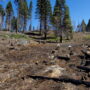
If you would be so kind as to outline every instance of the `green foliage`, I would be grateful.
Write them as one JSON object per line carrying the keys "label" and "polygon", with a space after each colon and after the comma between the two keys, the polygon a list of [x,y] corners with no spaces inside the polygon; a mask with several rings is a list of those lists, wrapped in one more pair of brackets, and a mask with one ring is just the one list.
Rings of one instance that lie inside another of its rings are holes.
{"label": "green foliage", "polygon": [[43,1],[45,0],[37,0],[37,4],[36,11],[36,15],[40,20],[42,18],[43,14]]}
{"label": "green foliage", "polygon": [[43,5],[43,0],[37,0],[36,11],[36,15],[39,20],[40,24],[40,35],[42,34],[42,30],[43,24],[42,26],[43,20],[43,7],[42,9]]}
{"label": "green foliage", "polygon": [[32,11],[33,5],[32,1],[30,1],[29,10],[29,17],[31,21],[32,15]]}
{"label": "green foliage", "polygon": [[14,39],[12,38],[17,39],[23,39],[30,40],[30,39],[27,35],[23,34],[13,34],[15,33],[11,34],[7,34],[3,33],[5,34],[0,34],[0,37]]}
{"label": "green foliage", "polygon": [[51,14],[52,10],[51,12],[51,7],[50,0],[37,0],[37,3],[36,14],[40,20],[41,17],[44,21],[45,17],[47,17]]}
{"label": "green foliage", "polygon": [[62,35],[63,29],[62,28],[63,24],[63,20],[65,13],[65,0],[56,0],[56,4],[55,5],[53,14],[52,23],[54,27],[56,30],[56,36],[59,37],[60,37],[60,41],[62,44]]}
{"label": "green foliage", "polygon": [[14,12],[13,11],[12,3],[9,1],[6,7],[6,24],[7,28],[6,26],[7,30],[11,31],[11,22],[13,15]]}
{"label": "green foliage", "polygon": [[13,17],[11,23],[12,27],[12,31],[13,30],[17,32],[17,18],[15,17]]}
{"label": "green foliage", "polygon": [[7,16],[11,16],[13,13],[12,3],[9,1],[6,8],[6,12]]}
{"label": "green foliage", "polygon": [[72,31],[72,28],[73,30],[70,17],[69,12],[70,14],[68,6],[66,4],[65,0],[56,0],[56,4],[55,5],[52,19],[52,23],[55,28],[57,31],[56,30],[57,38],[59,35],[61,43],[62,41],[62,32],[66,34],[67,38],[69,36],[73,36],[71,35]]}
{"label": "green foliage", "polygon": [[62,27],[64,14],[65,8],[65,0],[56,0],[56,3],[54,9],[52,22],[54,26],[55,27],[57,28],[55,29],[60,29]]}
{"label": "green foliage", "polygon": [[89,19],[87,26],[86,27],[86,31],[89,32],[90,32],[90,21]]}
{"label": "green foliage", "polygon": [[5,12],[3,7],[2,6],[1,4],[0,7],[0,20],[1,18],[0,23],[0,30],[2,30],[4,20]]}
{"label": "green foliage", "polygon": [[85,38],[83,39],[90,40],[90,35],[87,35],[83,37]]}
{"label": "green foliage", "polygon": [[86,32],[86,24],[84,20],[83,20],[81,24],[81,30],[82,32]]}
{"label": "green foliage", "polygon": [[16,6],[17,4],[18,17],[18,30],[20,30],[20,32],[23,28],[23,33],[25,31],[27,23],[27,20],[29,17],[28,7],[27,2],[26,0],[15,0]]}
{"label": "green foliage", "polygon": [[30,32],[32,28],[32,19],[31,21],[32,17],[32,12],[33,4],[31,0],[30,2],[29,9],[28,13],[29,13],[30,24],[29,28]]}
{"label": "green foliage", "polygon": [[[47,27],[49,20],[50,22],[50,17],[52,12],[51,7],[50,0],[37,0],[37,2],[36,15],[37,15],[39,19],[41,24],[42,24],[43,22],[44,31],[45,32],[43,32],[45,36],[44,36],[46,40],[47,34]],[[41,26],[42,26],[43,25],[41,25]]]}
{"label": "green foliage", "polygon": [[72,34],[73,28],[71,23],[71,19],[69,13],[70,15],[69,8],[66,4],[65,8],[65,12],[64,21],[64,25],[63,23],[65,31],[67,39],[72,39]]}
{"label": "green foliage", "polygon": [[31,39],[29,37],[23,34],[12,34],[8,36],[11,38],[20,39]]}
{"label": "green foliage", "polygon": [[27,1],[25,0],[19,3],[19,11],[20,15],[26,18],[28,17],[28,8]]}
{"label": "green foliage", "polygon": [[65,11],[64,24],[64,28],[69,30],[68,31],[68,32],[72,32],[72,26],[70,17],[69,12],[70,14],[68,6],[65,7]]}
{"label": "green foliage", "polygon": [[56,36],[55,38],[47,39],[47,42],[54,42],[58,41],[58,38]]}
{"label": "green foliage", "polygon": [[0,6],[0,14],[3,16],[5,16],[5,12],[3,7],[2,6],[1,4]]}

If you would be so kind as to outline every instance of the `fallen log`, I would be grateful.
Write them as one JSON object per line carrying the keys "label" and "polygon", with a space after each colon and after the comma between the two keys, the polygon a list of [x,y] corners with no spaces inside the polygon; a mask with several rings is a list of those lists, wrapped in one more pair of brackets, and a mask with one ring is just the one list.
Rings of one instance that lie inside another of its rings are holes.
{"label": "fallen log", "polygon": [[83,70],[87,72],[90,72],[90,68],[83,66],[77,66],[77,68]]}
{"label": "fallen log", "polygon": [[61,60],[61,59],[67,61],[71,60],[70,59],[70,57],[68,56],[57,56],[57,58]]}
{"label": "fallen log", "polygon": [[[31,78],[37,80],[52,80],[57,82],[61,81],[59,82],[71,83],[75,85],[81,85],[82,84],[86,86],[86,87],[90,87],[90,82],[83,81],[81,80],[77,80],[69,78],[65,77],[67,78],[63,77],[59,78],[53,78],[41,76],[37,76],[27,75],[26,77],[29,78]],[[22,78],[23,80],[24,78],[24,77]]]}
{"label": "fallen log", "polygon": [[90,58],[90,51],[86,50],[82,50],[82,52],[85,56],[85,60],[86,59]]}

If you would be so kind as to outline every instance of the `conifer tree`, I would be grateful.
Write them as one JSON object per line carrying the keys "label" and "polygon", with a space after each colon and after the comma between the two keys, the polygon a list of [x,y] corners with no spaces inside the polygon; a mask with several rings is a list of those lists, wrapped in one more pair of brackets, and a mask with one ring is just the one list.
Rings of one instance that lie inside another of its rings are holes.
{"label": "conifer tree", "polygon": [[32,24],[32,11],[33,5],[32,0],[30,1],[29,10],[29,16],[30,24],[29,29],[31,32]]}
{"label": "conifer tree", "polygon": [[86,24],[84,20],[83,20],[81,24],[81,30],[82,32],[86,32]]}
{"label": "conifer tree", "polygon": [[65,9],[65,11],[64,22],[63,26],[65,31],[64,31],[66,34],[67,39],[71,39],[69,37],[73,38],[72,37],[72,26],[70,17],[69,12],[70,14],[69,9],[69,8],[66,4]]}
{"label": "conifer tree", "polygon": [[7,30],[9,30],[10,32],[11,28],[11,21],[13,16],[13,12],[12,3],[9,1],[6,7],[6,26]]}
{"label": "conifer tree", "polygon": [[17,24],[18,22],[17,26],[19,30],[20,28],[20,31],[23,30],[23,33],[25,31],[27,23],[28,15],[28,8],[27,1],[25,0],[15,0],[16,6],[17,4],[17,9],[18,14],[17,17],[18,15]]}
{"label": "conifer tree", "polygon": [[56,3],[54,8],[53,19],[53,25],[56,27],[58,35],[56,35],[60,37],[60,41],[62,44],[62,38],[63,26],[65,13],[65,0],[56,0]]}
{"label": "conifer tree", "polygon": [[47,31],[48,22],[50,18],[49,16],[51,15],[51,7],[50,0],[37,0],[37,3],[36,14],[38,17],[40,21],[40,32],[41,34],[42,25],[43,23],[44,30],[43,34],[44,32],[44,38],[46,39],[47,38],[47,34],[48,30]]}
{"label": "conifer tree", "polygon": [[90,19],[89,19],[86,29],[87,32],[90,32]]}
{"label": "conifer tree", "polygon": [[48,23],[50,19],[51,11],[51,7],[50,0],[44,0],[43,7],[44,5],[43,10],[44,8],[43,13],[43,17],[44,29],[44,37],[46,40],[47,36],[48,28]]}
{"label": "conifer tree", "polygon": [[26,28],[28,17],[28,8],[27,1],[25,0],[21,3],[23,3],[22,6],[23,4],[22,9],[24,11],[21,11],[21,15],[23,16],[23,20],[24,24],[23,29],[23,33],[26,29]]}
{"label": "conifer tree", "polygon": [[0,7],[0,29],[1,31],[3,26],[4,20],[5,12],[3,7],[2,6],[1,4]]}
{"label": "conifer tree", "polygon": [[60,0],[56,0],[56,4],[55,5],[53,14],[52,21],[53,26],[56,28],[57,36],[56,34],[57,38],[59,35],[59,31],[61,30],[59,30],[61,26],[61,9]]}
{"label": "conifer tree", "polygon": [[16,32],[17,33],[18,32],[17,29],[17,18],[14,16],[12,19],[11,23],[12,25],[12,30]]}
{"label": "conifer tree", "polygon": [[40,36],[42,32],[43,23],[42,20],[43,22],[43,1],[45,0],[37,0],[37,1],[36,14],[37,18],[38,17],[40,24]]}

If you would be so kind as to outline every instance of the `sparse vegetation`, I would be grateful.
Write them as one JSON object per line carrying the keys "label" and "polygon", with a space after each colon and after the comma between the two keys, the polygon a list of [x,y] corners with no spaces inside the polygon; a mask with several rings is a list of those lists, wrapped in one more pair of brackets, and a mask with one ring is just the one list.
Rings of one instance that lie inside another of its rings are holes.
{"label": "sparse vegetation", "polygon": [[4,34],[0,34],[0,37],[5,38],[7,38],[14,39],[12,38],[17,39],[23,39],[30,40],[30,39],[27,35],[23,34],[12,34],[14,33],[9,34],[3,33]]}
{"label": "sparse vegetation", "polygon": [[11,38],[20,39],[31,39],[29,37],[23,34],[12,34],[8,36]]}
{"label": "sparse vegetation", "polygon": [[84,38],[87,40],[90,40],[90,35],[86,35]]}
{"label": "sparse vegetation", "polygon": [[[83,1],[88,2],[90,2],[90,0],[86,1],[84,0],[52,0],[5,0],[0,0],[0,90],[90,90],[90,20],[86,24],[86,20],[81,20],[82,16],[78,17],[82,22],[80,24],[78,20],[77,33],[76,30],[76,25],[74,28],[73,21],[78,16],[76,15],[77,11],[76,10],[79,4],[80,4],[81,6]],[[81,9],[86,11],[87,10],[89,15],[89,8],[87,9]],[[73,4],[70,2],[73,2],[76,7],[72,8]],[[80,10],[78,15],[83,15]],[[70,14],[70,13],[73,9],[74,14]],[[84,19],[87,19],[86,15]],[[77,3],[80,1],[81,3]],[[75,3],[77,1],[76,5]],[[70,15],[75,15],[73,16]]]}

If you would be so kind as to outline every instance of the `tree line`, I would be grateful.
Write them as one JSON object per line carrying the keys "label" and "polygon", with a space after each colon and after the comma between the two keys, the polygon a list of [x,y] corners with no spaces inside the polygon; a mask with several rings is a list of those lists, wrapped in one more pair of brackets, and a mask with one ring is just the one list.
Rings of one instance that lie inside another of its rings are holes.
{"label": "tree line", "polygon": [[79,23],[77,26],[77,31],[80,32],[90,32],[90,18],[87,25],[83,19],[80,25]]}
{"label": "tree line", "polygon": [[[53,28],[55,32],[56,37],[59,37],[60,38],[60,42],[62,42],[63,36],[64,35],[65,35],[67,39],[71,39],[72,37],[73,28],[72,25],[70,16],[69,7],[67,5],[65,0],[56,0],[54,8],[54,10],[52,10],[52,6],[51,5],[50,0],[37,0],[35,15],[36,13],[36,19],[40,20],[39,21],[40,32],[39,30],[40,35],[44,35],[44,39],[47,39],[48,30],[50,30],[50,28]],[[9,31],[16,31],[16,33],[19,32],[25,32],[25,31],[27,27],[28,19],[30,22],[29,30],[31,30],[32,24],[32,16],[33,8],[33,4],[32,0],[30,2],[29,7],[26,0],[14,0],[14,4],[16,5],[17,9],[17,16],[14,15],[14,11],[13,8],[11,1],[9,1],[5,9],[4,9],[2,5],[0,5],[0,30],[2,30],[3,26],[3,22],[5,25],[5,29]],[[3,19],[6,17],[6,20]]]}

